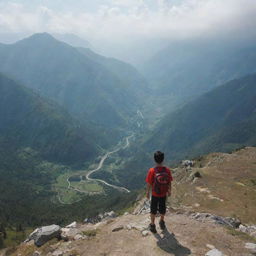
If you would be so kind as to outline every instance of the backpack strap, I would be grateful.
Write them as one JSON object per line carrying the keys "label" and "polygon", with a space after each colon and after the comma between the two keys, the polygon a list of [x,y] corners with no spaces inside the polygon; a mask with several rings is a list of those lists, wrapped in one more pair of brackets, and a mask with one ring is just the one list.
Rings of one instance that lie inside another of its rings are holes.
{"label": "backpack strap", "polygon": [[161,171],[156,171],[160,168],[158,167],[154,167],[154,172],[156,175],[157,172],[161,173],[160,172],[166,171],[166,167],[164,166],[160,167],[162,168]]}

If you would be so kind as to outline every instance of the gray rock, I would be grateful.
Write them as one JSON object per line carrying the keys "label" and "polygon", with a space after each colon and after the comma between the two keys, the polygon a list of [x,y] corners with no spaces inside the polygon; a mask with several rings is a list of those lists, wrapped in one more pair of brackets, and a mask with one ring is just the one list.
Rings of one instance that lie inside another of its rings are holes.
{"label": "gray rock", "polygon": [[73,240],[75,236],[79,233],[79,230],[76,228],[62,228],[61,231],[61,238],[66,241],[71,240]]}
{"label": "gray rock", "polygon": [[79,234],[77,234],[76,236],[75,234],[74,240],[81,240],[85,238],[83,235]]}
{"label": "gray rock", "polygon": [[65,253],[60,250],[57,250],[53,252],[52,255],[55,256],[61,256]]}
{"label": "gray rock", "polygon": [[116,217],[116,213],[113,211],[111,211],[107,213],[109,217],[114,218]]}
{"label": "gray rock", "polygon": [[213,249],[209,251],[204,255],[207,256],[223,256],[223,253],[220,251],[216,249]]}
{"label": "gray rock", "polygon": [[144,237],[148,235],[149,235],[149,231],[145,230],[143,231],[142,232],[142,236]]}
{"label": "gray rock", "polygon": [[127,224],[126,227],[126,229],[131,230],[132,228],[133,227],[129,224]]}
{"label": "gray rock", "polygon": [[148,225],[147,224],[143,224],[133,223],[129,225],[131,226],[131,228],[142,232],[143,231],[148,229]]}
{"label": "gray rock", "polygon": [[67,228],[76,228],[77,226],[77,222],[75,221],[70,224],[65,227]]}
{"label": "gray rock", "polygon": [[61,229],[60,226],[56,225],[49,225],[51,226],[46,226],[38,228],[31,233],[28,238],[25,242],[32,240],[34,240],[35,245],[39,247],[40,246],[41,246],[48,241],[54,238],[60,238],[61,233]]}
{"label": "gray rock", "polygon": [[254,243],[247,243],[245,244],[245,248],[246,248],[250,250],[254,253],[256,253],[256,244]]}
{"label": "gray rock", "polygon": [[216,249],[214,248],[216,247],[211,244],[206,244],[206,248],[207,247],[210,249]]}
{"label": "gray rock", "polygon": [[251,236],[256,238],[256,225],[248,226],[240,224],[238,229],[242,232],[249,234]]}
{"label": "gray rock", "polygon": [[188,167],[188,166],[191,167],[194,165],[194,162],[191,160],[183,160],[181,164],[183,165],[181,166]]}
{"label": "gray rock", "polygon": [[222,225],[229,226],[233,228],[237,228],[241,224],[240,220],[234,218],[226,217],[217,216],[212,214],[206,213],[194,213],[190,215],[192,218],[202,222],[206,222],[208,221],[217,224]]}
{"label": "gray rock", "polygon": [[40,252],[36,251],[34,252],[33,252],[32,256],[40,256],[42,254]]}
{"label": "gray rock", "polygon": [[116,232],[121,230],[125,228],[124,227],[123,225],[115,227],[112,229],[112,232]]}

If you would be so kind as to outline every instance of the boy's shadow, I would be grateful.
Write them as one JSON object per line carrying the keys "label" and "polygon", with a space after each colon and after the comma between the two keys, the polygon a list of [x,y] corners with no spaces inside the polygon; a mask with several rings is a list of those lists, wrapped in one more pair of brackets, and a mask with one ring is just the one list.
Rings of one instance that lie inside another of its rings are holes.
{"label": "boy's shadow", "polygon": [[174,255],[175,256],[184,256],[189,255],[191,254],[191,250],[187,248],[182,246],[175,237],[175,235],[170,233],[167,229],[166,229],[162,231],[163,236],[161,236],[158,233],[154,234],[155,238],[158,240],[157,243],[158,247],[165,251],[166,252]]}

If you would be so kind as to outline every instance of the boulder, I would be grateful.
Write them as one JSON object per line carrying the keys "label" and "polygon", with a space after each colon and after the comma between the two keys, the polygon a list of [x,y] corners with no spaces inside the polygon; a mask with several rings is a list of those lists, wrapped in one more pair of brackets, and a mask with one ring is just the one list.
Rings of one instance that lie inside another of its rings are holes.
{"label": "boulder", "polygon": [[79,233],[79,230],[76,228],[62,228],[61,231],[61,237],[64,241],[73,240],[75,236]]}
{"label": "boulder", "polygon": [[207,256],[223,256],[223,253],[220,251],[216,249],[213,249],[209,251],[204,255]]}
{"label": "boulder", "polygon": [[34,244],[39,247],[46,243],[48,241],[54,238],[60,238],[61,236],[61,230],[60,226],[56,225],[49,225],[51,226],[46,226],[38,228],[31,233],[28,238],[25,242],[27,242],[31,240],[34,240]]}

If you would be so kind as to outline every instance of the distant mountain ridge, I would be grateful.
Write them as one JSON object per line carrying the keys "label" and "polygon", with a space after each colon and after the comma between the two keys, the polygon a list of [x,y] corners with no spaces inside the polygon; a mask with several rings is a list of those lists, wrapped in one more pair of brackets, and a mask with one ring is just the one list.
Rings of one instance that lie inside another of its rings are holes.
{"label": "distant mountain ridge", "polygon": [[201,95],[206,92],[233,79],[237,79],[243,76],[256,72],[256,58],[255,43],[251,42],[234,42],[205,40],[200,40],[175,42],[171,44],[166,48],[160,51],[149,61],[144,65],[143,72],[154,89],[156,94],[166,98],[166,104],[172,104],[176,106]]}
{"label": "distant mountain ridge", "polygon": [[124,83],[128,83],[129,87],[139,99],[146,95],[149,91],[148,85],[146,80],[138,71],[138,70],[131,65],[122,61],[115,59],[116,58],[105,57],[94,52],[91,50],[92,49],[79,47],[78,50],[83,54],[92,60],[102,65],[106,68],[116,76]]}
{"label": "distant mountain ridge", "polygon": [[54,37],[58,40],[62,41],[74,47],[81,47],[92,48],[92,46],[89,41],[86,40],[74,34],[67,33],[63,34],[58,33],[54,33],[53,36]]}
{"label": "distant mountain ridge", "polygon": [[121,80],[111,72],[103,66],[82,54],[76,49],[62,42],[58,41],[48,34],[45,33],[41,34],[36,34],[11,45],[0,45],[0,71],[10,75],[41,94],[56,101],[68,109],[70,113],[77,115],[82,120],[89,120],[107,127],[123,127],[127,125],[128,119],[135,114],[140,104],[129,88],[128,84]]}
{"label": "distant mountain ridge", "polygon": [[244,145],[251,146],[256,145],[256,78],[256,73],[239,79],[228,82],[199,97],[192,102],[166,116],[148,140],[145,145],[151,148],[160,148],[168,152],[170,158],[175,159],[180,159],[186,156],[194,156],[215,151],[228,151]]}

